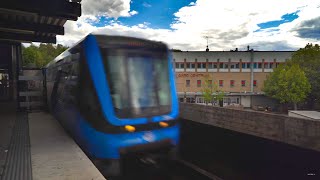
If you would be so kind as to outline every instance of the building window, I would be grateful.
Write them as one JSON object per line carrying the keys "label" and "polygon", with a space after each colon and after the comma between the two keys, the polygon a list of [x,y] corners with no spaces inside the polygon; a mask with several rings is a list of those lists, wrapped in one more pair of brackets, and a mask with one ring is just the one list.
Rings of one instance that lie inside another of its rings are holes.
{"label": "building window", "polygon": [[201,87],[201,80],[197,80],[197,87]]}
{"label": "building window", "polygon": [[246,81],[244,80],[241,81],[241,85],[242,87],[246,86]]}
{"label": "building window", "polygon": [[190,87],[190,80],[186,80],[186,87]]}
{"label": "building window", "polygon": [[238,97],[224,97],[223,99],[223,103],[226,105],[236,104],[240,104],[240,98]]}
{"label": "building window", "polygon": [[215,63],[209,62],[208,65],[208,69],[217,69],[217,64]]}
{"label": "building window", "polygon": [[184,63],[175,63],[176,65],[176,69],[184,69]]}
{"label": "building window", "polygon": [[258,64],[258,69],[261,69],[262,67],[262,63],[260,61]]}
{"label": "building window", "polygon": [[228,69],[229,65],[229,63],[219,63],[219,68],[222,69]]}
{"label": "building window", "polygon": [[254,65],[253,68],[256,69],[261,69],[262,67],[262,63],[260,61],[259,63],[257,62],[252,65]]}
{"label": "building window", "polygon": [[230,80],[230,86],[233,87],[234,87],[235,81],[234,80]]}
{"label": "building window", "polygon": [[255,86],[256,88],[257,84],[257,80],[254,80],[253,82],[253,86]]}
{"label": "building window", "polygon": [[275,66],[273,64],[275,63],[269,63],[269,68],[271,69]]}
{"label": "building window", "polygon": [[250,69],[251,66],[250,65],[252,64],[248,63],[244,63],[246,62],[242,63],[242,69]]}
{"label": "building window", "polygon": [[273,64],[275,63],[272,62],[265,62],[264,64],[264,68],[267,69],[272,69],[273,68]]}
{"label": "building window", "polygon": [[198,63],[197,66],[198,69],[205,69],[206,67],[206,63]]}
{"label": "building window", "polygon": [[208,80],[208,86],[211,87],[212,87],[213,80],[212,82],[212,80]]}
{"label": "building window", "polygon": [[187,64],[187,68],[190,69],[195,69],[195,63],[192,63],[188,62]]}
{"label": "building window", "polygon": [[219,86],[222,87],[223,85],[223,80],[219,80]]}
{"label": "building window", "polygon": [[231,69],[239,69],[239,63],[232,63],[230,66]]}

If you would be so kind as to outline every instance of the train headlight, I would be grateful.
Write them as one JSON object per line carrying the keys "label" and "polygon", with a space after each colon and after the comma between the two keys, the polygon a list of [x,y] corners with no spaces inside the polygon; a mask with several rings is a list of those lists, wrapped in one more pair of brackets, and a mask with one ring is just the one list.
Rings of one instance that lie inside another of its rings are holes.
{"label": "train headlight", "polygon": [[128,132],[134,132],[135,131],[135,127],[130,125],[126,125],[125,128]]}
{"label": "train headlight", "polygon": [[162,127],[168,127],[168,123],[164,122],[159,122],[159,125]]}

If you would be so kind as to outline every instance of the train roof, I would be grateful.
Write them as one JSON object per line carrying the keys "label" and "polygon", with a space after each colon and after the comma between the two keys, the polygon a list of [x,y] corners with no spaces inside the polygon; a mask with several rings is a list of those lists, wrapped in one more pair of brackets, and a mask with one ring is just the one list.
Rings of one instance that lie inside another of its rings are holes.
{"label": "train roof", "polygon": [[148,43],[155,43],[163,47],[167,48],[166,44],[162,42],[158,41],[154,41],[141,38],[126,36],[112,35],[108,35],[96,33],[92,33],[87,35],[86,36],[77,42],[77,43],[70,47],[59,55],[53,60],[48,63],[45,67],[46,68],[47,68],[55,64],[59,61],[63,59],[71,54],[70,51],[74,48],[81,44],[89,35],[91,35],[95,36],[99,45],[99,46],[103,46],[103,45],[105,41],[102,41],[106,38],[108,38],[110,40],[114,39],[115,40],[127,39],[131,39],[136,41]]}

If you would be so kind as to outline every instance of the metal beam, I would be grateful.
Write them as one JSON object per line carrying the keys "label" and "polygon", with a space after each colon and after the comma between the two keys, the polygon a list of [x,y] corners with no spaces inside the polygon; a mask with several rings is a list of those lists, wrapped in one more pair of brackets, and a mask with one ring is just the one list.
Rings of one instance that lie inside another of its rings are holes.
{"label": "metal beam", "polygon": [[34,42],[51,43],[56,43],[56,37],[48,37],[38,36],[31,34],[22,34],[7,32],[0,31],[0,40],[14,41],[29,42]]}
{"label": "metal beam", "polygon": [[65,0],[10,0],[3,4],[2,3],[1,8],[9,10],[19,10],[17,11],[36,13],[39,15],[61,17],[71,20],[77,20],[77,18],[81,16],[81,4],[76,2],[69,2]]}
{"label": "metal beam", "polygon": [[41,32],[53,34],[64,35],[64,27],[51,25],[44,24],[28,23],[19,22],[7,21],[0,21],[0,29],[7,29],[9,32],[12,28],[12,30],[27,31]]}
{"label": "metal beam", "polygon": [[19,76],[19,79],[17,80],[23,81],[38,80],[43,80],[43,76]]}

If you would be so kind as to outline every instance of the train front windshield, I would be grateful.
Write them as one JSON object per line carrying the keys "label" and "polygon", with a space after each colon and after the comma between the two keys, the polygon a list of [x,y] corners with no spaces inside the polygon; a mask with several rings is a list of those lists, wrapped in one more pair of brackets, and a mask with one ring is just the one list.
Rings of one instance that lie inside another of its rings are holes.
{"label": "train front windshield", "polygon": [[105,65],[106,73],[115,112],[119,118],[124,118],[147,117],[166,114],[171,111],[171,94],[169,82],[169,78],[168,57],[167,52],[163,51],[162,52],[130,50],[114,50],[102,49],[103,60]]}

